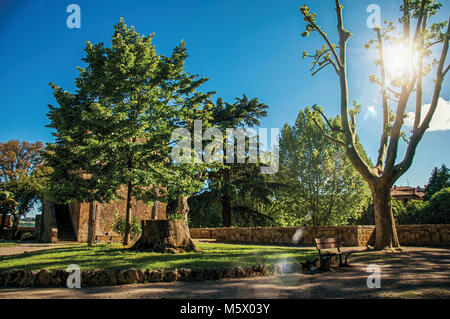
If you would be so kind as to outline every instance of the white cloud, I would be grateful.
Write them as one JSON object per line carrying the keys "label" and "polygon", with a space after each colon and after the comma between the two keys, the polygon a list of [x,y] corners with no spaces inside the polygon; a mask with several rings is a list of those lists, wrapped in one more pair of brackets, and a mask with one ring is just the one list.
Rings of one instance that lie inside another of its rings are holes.
{"label": "white cloud", "polygon": [[376,106],[370,105],[372,106],[368,106],[368,109],[365,115],[364,116],[363,120],[365,120],[370,117],[375,117],[377,113],[375,107]]}
{"label": "white cloud", "polygon": [[[430,123],[429,127],[426,131],[443,131],[450,130],[450,101],[447,101],[442,98],[439,98],[437,107]],[[405,125],[408,127],[413,127],[415,115],[415,112],[407,112],[408,117],[405,120]],[[431,104],[427,104],[422,106],[422,112],[421,120],[422,122],[427,113],[430,108]]]}

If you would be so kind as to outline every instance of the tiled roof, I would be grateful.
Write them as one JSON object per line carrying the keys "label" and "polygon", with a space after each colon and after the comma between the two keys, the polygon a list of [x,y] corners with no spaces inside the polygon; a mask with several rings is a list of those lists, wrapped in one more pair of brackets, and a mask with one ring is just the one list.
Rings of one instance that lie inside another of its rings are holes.
{"label": "tiled roof", "polygon": [[424,191],[420,188],[416,188],[412,187],[403,186],[401,187],[395,187],[391,189],[391,196],[397,197],[398,196],[414,196],[419,197],[421,198],[425,196],[425,195]]}

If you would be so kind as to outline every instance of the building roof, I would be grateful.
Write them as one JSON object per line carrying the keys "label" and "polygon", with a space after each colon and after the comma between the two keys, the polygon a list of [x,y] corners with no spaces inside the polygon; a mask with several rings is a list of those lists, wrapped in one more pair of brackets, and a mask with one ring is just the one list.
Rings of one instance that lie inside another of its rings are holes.
{"label": "building roof", "polygon": [[391,190],[391,196],[397,197],[402,196],[407,196],[411,197],[422,198],[425,196],[424,189],[423,189],[419,187],[400,186],[394,186]]}

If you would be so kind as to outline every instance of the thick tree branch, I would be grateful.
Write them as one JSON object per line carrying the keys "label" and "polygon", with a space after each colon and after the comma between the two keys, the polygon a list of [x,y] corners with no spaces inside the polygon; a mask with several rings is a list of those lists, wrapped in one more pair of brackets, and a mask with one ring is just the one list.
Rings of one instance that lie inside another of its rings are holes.
{"label": "thick tree branch", "polygon": [[333,142],[343,146],[347,145],[342,141],[338,139],[333,137],[326,133],[326,132],[318,122],[317,119],[314,118],[313,120],[314,122],[321,132],[324,137],[325,135],[325,137]]}
{"label": "thick tree branch", "polygon": [[[422,48],[422,50],[419,54],[418,61],[417,81],[416,92],[416,107],[415,118],[413,128],[413,133],[416,133],[420,125],[421,118],[422,114],[422,106],[423,84],[423,78],[424,56],[425,52]],[[420,47],[422,47],[424,43],[424,36],[423,34],[426,29],[427,17],[424,17],[422,24],[422,29],[423,31],[420,37]],[[422,4],[421,10],[423,10],[425,0],[424,0]]]}
{"label": "thick tree branch", "polygon": [[[423,134],[428,127],[437,106],[441,89],[442,84],[445,75],[444,72],[448,71],[448,67],[443,71],[448,51],[449,47],[449,40],[447,36],[444,41],[442,50],[437,70],[435,85],[432,102],[429,110],[424,120],[419,129],[419,133]],[[447,30],[447,35],[450,34],[450,18],[449,20]]]}
{"label": "thick tree branch", "polygon": [[417,39],[419,36],[419,32],[420,34],[423,29],[422,26],[422,22],[424,15],[425,4],[427,0],[422,0],[421,2],[421,6],[420,10],[419,15],[417,18],[417,23],[414,35],[414,40],[418,40]]}
{"label": "thick tree branch", "polygon": [[[397,179],[406,172],[411,165],[414,157],[417,146],[419,143],[425,132],[428,128],[432,118],[437,107],[444,77],[443,69],[445,64],[446,57],[449,49],[449,41],[448,36],[444,41],[442,50],[437,69],[436,76],[435,85],[434,89],[433,96],[430,108],[421,125],[412,136],[404,157],[403,161],[394,167],[393,174],[393,178]],[[450,18],[449,20],[447,30],[448,35],[450,31]]]}
{"label": "thick tree branch", "polygon": [[356,134],[350,124],[348,108],[348,87],[346,67],[346,45],[350,35],[348,31],[344,30],[343,24],[342,9],[339,0],[335,0],[335,7],[337,19],[337,27],[339,38],[339,60],[341,64],[341,68],[339,70],[341,96],[340,107],[342,126],[345,138],[345,146],[346,154],[357,170],[367,182],[378,176],[367,163],[363,160],[356,147]]}
{"label": "thick tree branch", "polygon": [[445,77],[445,76],[449,70],[450,68],[450,63],[445,69],[443,72],[443,76]]}
{"label": "thick tree branch", "polygon": [[375,28],[374,30],[377,34],[379,53],[380,62],[381,82],[381,95],[383,110],[383,122],[382,133],[380,141],[380,146],[378,152],[378,156],[377,161],[375,167],[380,175],[381,175],[383,168],[383,164],[386,153],[386,151],[388,140],[389,116],[390,111],[389,110],[388,97],[386,87],[386,70],[384,52],[384,46],[380,28]]}
{"label": "thick tree branch", "polygon": [[344,131],[331,125],[331,124],[325,115],[317,105],[315,105],[314,104],[313,109],[319,113],[326,122],[329,128],[333,131],[337,132],[344,133]]}

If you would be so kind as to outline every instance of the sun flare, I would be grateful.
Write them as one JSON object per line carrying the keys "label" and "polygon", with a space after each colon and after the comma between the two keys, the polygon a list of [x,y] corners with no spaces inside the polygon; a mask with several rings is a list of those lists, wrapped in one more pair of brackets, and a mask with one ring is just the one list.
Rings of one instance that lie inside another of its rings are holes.
{"label": "sun flare", "polygon": [[404,45],[400,45],[396,46],[390,46],[386,48],[384,53],[385,57],[385,65],[389,76],[393,77],[400,76],[404,74],[409,71],[414,64],[415,56],[412,52],[411,48]]}

